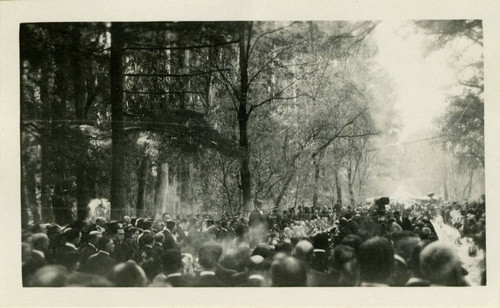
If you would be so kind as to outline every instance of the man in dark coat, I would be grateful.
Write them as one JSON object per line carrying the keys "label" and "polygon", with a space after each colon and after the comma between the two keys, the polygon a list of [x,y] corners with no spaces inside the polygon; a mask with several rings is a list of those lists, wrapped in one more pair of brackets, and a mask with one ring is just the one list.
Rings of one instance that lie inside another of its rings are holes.
{"label": "man in dark coat", "polygon": [[166,220],[166,225],[163,231],[162,232],[164,236],[163,248],[164,250],[171,249],[179,249],[179,248],[173,235],[176,229],[176,222],[173,220]]}
{"label": "man in dark coat", "polygon": [[68,229],[63,232],[63,234],[65,241],[65,246],[62,247],[57,250],[56,255],[56,262],[59,264],[63,264],[67,258],[66,255],[69,254],[78,253],[78,251],[77,247],[79,244],[81,240],[81,234],[80,230],[74,229]]}
{"label": "man in dark coat", "polygon": [[117,263],[110,255],[114,250],[115,245],[113,240],[108,236],[103,236],[98,240],[97,247],[99,252],[89,257],[88,261],[82,271],[83,272],[105,276],[112,271],[113,268]]}
{"label": "man in dark coat", "polygon": [[96,247],[98,240],[102,237],[102,233],[98,231],[91,231],[88,236],[86,244],[80,247],[80,260],[81,264],[79,264],[83,267],[88,260],[89,257],[97,253],[98,251],[97,247]]}
{"label": "man in dark coat", "polygon": [[154,243],[154,235],[148,232],[144,234],[141,238],[141,247],[139,252],[139,256],[137,262],[144,270],[149,280],[153,280],[155,276],[161,272],[161,256],[155,251],[153,247]]}
{"label": "man in dark coat", "polygon": [[260,203],[256,202],[255,205],[254,209],[250,212],[248,220],[248,224],[250,228],[256,227],[256,226],[264,224],[266,221],[266,219],[262,210],[261,211],[261,207]]}
{"label": "man in dark coat", "polygon": [[31,258],[22,266],[23,278],[35,273],[38,269],[48,264],[45,258],[45,252],[48,250],[49,242],[48,236],[44,233],[37,233],[33,235],[33,247],[31,253]]}
{"label": "man in dark coat", "polygon": [[306,280],[307,286],[315,286],[313,287],[322,286],[331,286],[333,283],[330,278],[327,274],[321,271],[311,268],[311,266],[313,255],[314,247],[309,241],[303,240],[299,241],[295,247],[294,252],[295,257],[302,263],[306,271]]}
{"label": "man in dark coat", "polygon": [[221,279],[216,275],[217,267],[220,258],[222,254],[222,248],[219,244],[210,242],[203,244],[199,251],[199,263],[202,268],[202,270],[195,278],[194,286],[199,287],[221,287],[225,286]]}
{"label": "man in dark coat", "polygon": [[191,286],[192,282],[190,279],[182,275],[182,257],[180,251],[176,249],[170,249],[166,250],[163,256],[163,267],[164,271],[160,274],[155,277],[153,281],[156,284],[166,284],[173,287],[187,287]]}

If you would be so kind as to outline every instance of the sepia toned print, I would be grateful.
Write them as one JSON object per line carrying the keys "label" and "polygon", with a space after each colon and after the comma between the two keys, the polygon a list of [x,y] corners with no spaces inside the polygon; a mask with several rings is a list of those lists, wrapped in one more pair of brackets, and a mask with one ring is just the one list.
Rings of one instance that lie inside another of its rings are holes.
{"label": "sepia toned print", "polygon": [[24,23],[20,25],[21,113],[21,171],[22,277],[23,287],[139,287],[442,286],[486,285],[483,29],[482,20],[424,20],[399,22],[383,21],[317,21]]}

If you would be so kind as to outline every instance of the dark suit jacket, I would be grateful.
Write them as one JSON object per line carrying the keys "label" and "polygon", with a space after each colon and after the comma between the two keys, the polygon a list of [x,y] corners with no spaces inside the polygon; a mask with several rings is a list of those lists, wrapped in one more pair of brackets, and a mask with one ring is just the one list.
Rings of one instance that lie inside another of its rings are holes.
{"label": "dark suit jacket", "polygon": [[144,270],[149,280],[153,280],[155,276],[159,274],[162,270],[162,266],[161,257],[152,247],[146,246],[140,250],[139,254],[138,263]]}
{"label": "dark suit jacket", "polygon": [[394,258],[394,268],[391,286],[404,286],[410,277],[410,273],[405,262],[404,261],[399,259],[399,258],[403,258],[399,256]]}
{"label": "dark suit jacket", "polygon": [[192,284],[196,287],[223,287],[225,286],[223,282],[215,275],[203,275],[197,274],[197,275],[194,279],[194,284]]}
{"label": "dark suit jacket", "polygon": [[335,284],[333,277],[323,272],[312,269],[310,269],[307,273],[307,286],[311,287],[332,286]]}
{"label": "dark suit jacket", "polygon": [[178,276],[170,277],[166,276],[168,277],[164,281],[173,287],[188,287],[192,286],[192,281],[188,278],[184,276]]}
{"label": "dark suit jacket", "polygon": [[127,242],[123,242],[119,243],[115,241],[115,248],[113,253],[112,256],[118,263],[125,262],[129,260],[133,260],[135,257],[135,253],[134,249],[131,244]]}
{"label": "dark suit jacket", "polygon": [[165,238],[163,242],[163,250],[165,251],[169,249],[175,249],[179,250],[179,249],[175,240],[172,234],[169,230],[163,230],[163,235],[164,233]]}
{"label": "dark suit jacket", "polygon": [[82,271],[83,272],[105,276],[110,272],[117,263],[117,262],[104,252],[99,252],[89,257],[88,261]]}
{"label": "dark suit jacket", "polygon": [[80,258],[81,266],[82,266],[88,261],[89,257],[97,253],[98,251],[96,248],[88,244],[85,245],[85,246],[81,248],[80,253]]}
{"label": "dark suit jacket", "polygon": [[47,263],[46,259],[39,254],[35,252],[32,252],[31,257],[31,259],[25,263],[22,267],[22,275],[23,279],[27,278],[28,276],[33,274],[40,268],[46,265],[47,265]]}
{"label": "dark suit jacket", "polygon": [[322,272],[326,272],[328,265],[328,254],[326,251],[314,250],[311,263],[311,267],[315,270]]}
{"label": "dark suit jacket", "polygon": [[65,245],[58,249],[55,256],[56,262],[58,264],[62,264],[64,259],[65,259],[65,255],[69,254],[70,253],[75,253],[73,252],[79,253],[78,250],[72,247],[68,246]]}
{"label": "dark suit jacket", "polygon": [[265,222],[265,217],[256,209],[255,209],[250,212],[248,224],[250,227],[254,227],[260,224],[266,223]]}

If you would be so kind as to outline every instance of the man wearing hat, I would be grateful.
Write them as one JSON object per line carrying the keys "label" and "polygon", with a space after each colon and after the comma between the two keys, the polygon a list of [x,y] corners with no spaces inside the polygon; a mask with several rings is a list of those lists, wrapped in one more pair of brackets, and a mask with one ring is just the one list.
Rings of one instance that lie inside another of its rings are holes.
{"label": "man wearing hat", "polygon": [[65,240],[65,245],[59,249],[56,253],[56,262],[61,265],[63,261],[67,259],[65,255],[68,254],[78,253],[78,251],[77,247],[80,243],[81,239],[81,234],[80,230],[76,229],[65,229],[67,230],[63,231],[63,235]]}
{"label": "man wearing hat", "polygon": [[98,231],[91,231],[88,236],[87,243],[84,245],[80,247],[80,258],[81,266],[84,266],[88,260],[88,258],[92,255],[97,254],[98,250],[96,246],[99,239],[100,238],[102,237],[102,233]]}
{"label": "man wearing hat", "polygon": [[82,268],[82,272],[85,272],[99,275],[104,276],[110,272],[117,263],[110,255],[114,250],[115,245],[110,236],[104,236],[99,239],[97,243],[98,253],[95,254],[89,257],[88,261],[85,267]]}

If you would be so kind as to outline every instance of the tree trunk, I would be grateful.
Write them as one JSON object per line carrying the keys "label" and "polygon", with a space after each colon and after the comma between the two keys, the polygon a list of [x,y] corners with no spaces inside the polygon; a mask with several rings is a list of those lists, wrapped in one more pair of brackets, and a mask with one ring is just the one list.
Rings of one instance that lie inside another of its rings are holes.
{"label": "tree trunk", "polygon": [[125,163],[126,143],[124,127],[122,79],[122,60],[123,38],[123,32],[122,25],[118,23],[112,23],[111,30],[111,41],[110,72],[110,84],[111,90],[110,94],[112,117],[112,165],[111,188],[111,219],[121,219],[124,213],[126,198],[126,182],[127,176],[125,170]]}
{"label": "tree trunk", "polygon": [[27,176],[26,167],[25,168],[26,163],[24,158],[22,158],[21,163],[21,175],[22,173],[21,180],[21,225],[24,229],[28,226],[29,220],[28,206],[27,197],[26,176]]}
{"label": "tree trunk", "polygon": [[240,79],[240,89],[238,114],[239,132],[239,144],[241,152],[240,161],[240,172],[243,207],[244,211],[248,213],[252,210],[252,198],[251,193],[252,189],[251,184],[251,175],[249,166],[250,160],[250,153],[247,128],[248,122],[247,98],[249,85],[248,74],[248,50],[249,46],[246,43],[247,36],[251,35],[249,27],[251,26],[249,23],[245,23],[241,31],[239,41],[239,57]]}
{"label": "tree trunk", "polygon": [[150,164],[149,159],[145,153],[142,159],[137,173],[138,185],[137,194],[136,213],[136,217],[143,217],[144,213],[144,209],[146,192],[146,186],[147,176]]}
{"label": "tree trunk", "polygon": [[354,181],[352,169],[352,165],[350,163],[347,171],[348,181],[348,187],[350,199],[350,203],[353,207],[355,204],[354,190],[353,187]]}
{"label": "tree trunk", "polygon": [[54,220],[52,208],[51,195],[50,186],[52,182],[50,174],[50,159],[53,158],[52,151],[50,147],[50,140],[52,140],[51,109],[51,104],[48,87],[49,87],[51,57],[47,57],[43,63],[41,71],[40,94],[40,99],[42,106],[41,108],[42,132],[40,144],[41,160],[41,188],[40,186],[41,194],[40,198],[41,204],[41,219],[45,222],[51,222]]}
{"label": "tree trunk", "polygon": [[52,118],[51,129],[52,133],[50,143],[52,149],[50,159],[53,166],[51,172],[54,178],[54,188],[52,200],[55,222],[61,225],[70,224],[73,220],[73,216],[71,210],[72,204],[68,198],[72,184],[68,180],[68,174],[69,162],[67,158],[70,154],[68,141],[69,133],[68,119],[66,109],[69,91],[68,82],[68,71],[69,65],[66,50],[62,50],[55,57],[56,70],[55,81],[57,98],[51,100],[51,114]]}
{"label": "tree trunk", "polygon": [[317,156],[314,159],[313,163],[314,165],[314,187],[313,198],[313,206],[315,209],[318,205],[318,187],[319,183],[320,169],[318,159],[316,158]]}
{"label": "tree trunk", "polygon": [[[71,54],[72,58],[71,69],[72,67],[75,109],[75,118],[78,125],[82,125],[85,119],[85,85],[82,67],[81,49],[80,40],[81,33],[78,27],[74,27],[72,34],[72,50]],[[76,186],[77,208],[77,220],[84,221],[88,214],[88,209],[87,207],[90,200],[87,178],[87,167],[86,165],[88,148],[87,145],[87,141],[83,133],[79,133],[75,142],[77,142],[76,165]]]}
{"label": "tree trunk", "polygon": [[335,184],[336,188],[337,196],[336,208],[335,208],[337,215],[337,217],[340,217],[341,212],[342,208],[342,192],[340,179],[339,175],[339,171],[337,167],[336,167],[334,173],[335,171]]}
{"label": "tree trunk", "polygon": [[470,198],[471,193],[472,191],[473,181],[474,169],[472,169],[470,170],[468,186],[467,200],[471,199]]}
{"label": "tree trunk", "polygon": [[169,187],[168,168],[169,167],[167,163],[162,163],[158,165],[157,178],[155,193],[155,215],[161,217],[162,214],[167,213],[172,215],[174,214],[168,211],[166,201],[167,201],[168,187]]}
{"label": "tree trunk", "polygon": [[294,172],[292,172],[287,178],[279,193],[277,198],[276,199],[274,204],[275,208],[278,208],[280,204],[288,189],[288,187],[294,176]]}
{"label": "tree trunk", "polygon": [[189,164],[185,158],[179,162],[178,184],[180,185],[179,193],[180,207],[187,208],[191,204],[190,187],[190,171]]}

